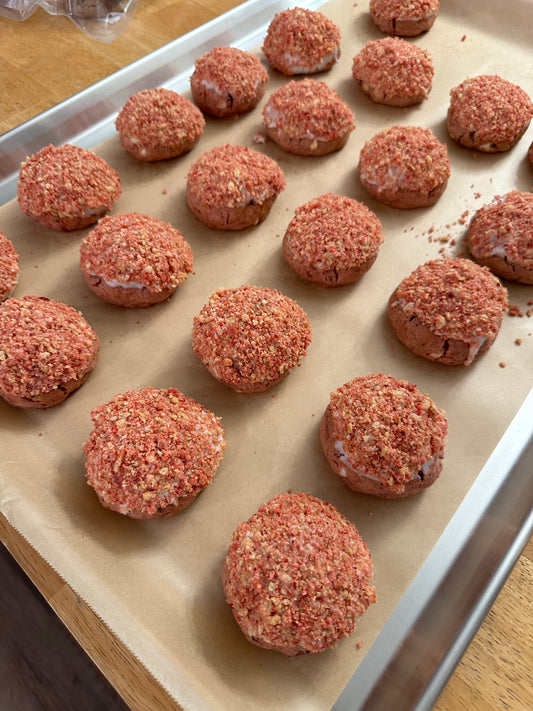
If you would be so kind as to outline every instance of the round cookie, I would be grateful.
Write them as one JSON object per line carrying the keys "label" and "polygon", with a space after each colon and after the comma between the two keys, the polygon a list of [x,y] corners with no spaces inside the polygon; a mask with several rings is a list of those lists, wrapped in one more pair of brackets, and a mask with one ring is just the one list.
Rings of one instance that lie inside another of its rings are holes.
{"label": "round cookie", "polygon": [[501,196],[495,196],[492,202],[478,210],[470,222],[466,238],[468,248],[473,258],[477,263],[487,267],[499,277],[526,284],[533,284],[533,193],[521,192],[515,190]]}
{"label": "round cookie", "polygon": [[323,82],[306,78],[301,80],[292,80],[271,94],[263,108],[263,122],[267,136],[287,152],[299,155],[321,156],[339,150],[346,144],[351,133],[355,128],[353,112],[335,91]]}
{"label": "round cookie", "polygon": [[415,36],[429,30],[433,25],[438,15],[440,6],[439,0],[370,0],[369,7],[370,15],[374,23],[382,32],[393,35],[410,36]]}
{"label": "round cookie", "polygon": [[284,236],[282,249],[285,260],[301,277],[325,287],[331,287],[355,282],[371,267],[376,258],[383,239],[383,233],[380,221],[365,205],[347,197],[327,193],[308,202],[297,208]]}
{"label": "round cookie", "polygon": [[97,222],[112,206],[118,199],[121,193],[120,178],[117,172],[104,160],[89,150],[69,144],[59,146],[49,145],[31,156],[22,163],[18,179],[17,196],[19,204],[23,212],[39,223],[56,230],[69,231],[80,229]]}
{"label": "round cookie", "polygon": [[197,60],[190,81],[193,100],[202,111],[214,117],[231,117],[248,112],[256,106],[263,97],[269,77],[259,58],[249,52],[232,47],[215,47]]}
{"label": "round cookie", "polygon": [[205,122],[202,112],[188,99],[174,91],[164,88],[141,90],[131,97],[117,115],[115,126],[119,134],[121,144],[127,152],[139,161],[151,162],[175,158],[191,150],[203,134]]}
{"label": "round cookie", "polygon": [[97,361],[99,350],[99,337],[78,310],[61,302],[35,296],[24,296],[20,298],[9,298],[0,305],[0,394],[9,404],[23,408],[47,408],[61,403],[72,392],[83,384],[92,371]]}
{"label": "round cookie", "polygon": [[322,447],[328,461],[334,472],[342,477],[347,486],[356,492],[389,499],[405,497],[418,493],[435,482],[442,470],[447,424],[445,413],[437,407],[429,396],[421,392],[414,384],[380,373],[375,373],[350,380],[330,395],[330,402],[321,420],[320,434]]}
{"label": "round cookie", "polygon": [[92,291],[105,300],[116,305],[128,307],[145,307],[162,301],[168,298],[193,269],[193,255],[190,246],[179,231],[171,225],[157,218],[136,213],[105,216],[99,223],[82,241],[80,249],[80,267],[87,284]]}
{"label": "round cookie", "polygon": [[262,287],[244,285],[234,289],[220,289],[214,292],[194,320],[192,340],[193,350],[211,374],[222,383],[239,392],[261,392],[283,380],[304,355],[311,340],[311,329],[308,317],[297,303],[278,291]]}
{"label": "round cookie", "polygon": [[352,66],[352,76],[358,83],[363,93],[376,103],[399,107],[409,106],[423,101],[431,91],[434,69],[431,54],[417,45],[396,37],[389,37],[382,39],[368,42],[354,58]]}
{"label": "round cookie", "polygon": [[284,74],[290,76],[300,74],[312,74],[327,71],[339,60],[341,53],[341,35],[339,27],[321,12],[298,7],[294,7],[282,11],[276,14],[268,27],[263,46],[263,51],[273,67]]}
{"label": "round cookie", "polygon": [[278,194],[285,189],[286,183],[282,170],[274,160],[255,150],[244,146],[225,144],[203,154],[190,168],[187,178],[187,202],[193,214],[210,228],[221,230],[240,230],[258,224],[266,218]]}
{"label": "round cookie", "polygon": [[388,301],[388,316],[399,340],[412,352],[429,360],[448,365],[468,365],[479,355],[487,351],[495,340],[508,307],[507,291],[489,270],[467,259],[450,258],[430,261],[418,267],[398,285]]}
{"label": "round cookie", "polygon": [[225,435],[219,419],[212,412],[176,389],[161,389],[147,387],[115,395],[109,402],[92,409],[93,428],[84,446],[87,483],[95,490],[102,506],[132,518],[153,519],[174,515],[188,506],[211,481],[221,461],[225,445]]}
{"label": "round cookie", "polygon": [[446,188],[450,172],[450,168],[446,144],[439,142],[430,129],[410,126],[394,126],[378,133],[365,143],[360,153],[359,168],[361,182],[371,196],[382,203],[395,208],[406,209],[430,206],[440,198]]}
{"label": "round cookie", "polygon": [[278,495],[260,507],[248,521],[240,523],[234,533],[223,567],[222,577],[225,596],[235,619],[247,639],[254,645],[290,656],[319,653],[336,646],[340,640],[352,634],[360,618],[377,598],[371,582],[373,573],[371,556],[356,527],[331,504],[305,493],[288,493]]}
{"label": "round cookie", "polygon": [[0,231],[0,302],[9,297],[17,284],[19,272],[19,256],[14,246],[8,238]]}
{"label": "round cookie", "polygon": [[527,93],[520,87],[496,75],[480,75],[466,80],[450,91],[450,102],[447,114],[447,129],[451,137],[463,146],[481,151],[490,153],[507,151],[519,140],[527,129],[533,114],[533,103]]}

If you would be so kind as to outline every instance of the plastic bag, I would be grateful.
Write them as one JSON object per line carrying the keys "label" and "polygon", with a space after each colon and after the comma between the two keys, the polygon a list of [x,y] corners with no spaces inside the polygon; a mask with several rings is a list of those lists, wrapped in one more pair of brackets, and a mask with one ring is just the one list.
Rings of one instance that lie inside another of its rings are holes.
{"label": "plastic bag", "polygon": [[135,11],[138,0],[0,0],[0,16],[19,21],[25,20],[29,17],[40,7],[52,15],[64,15],[70,19],[84,32],[92,38],[96,40],[109,43],[118,37],[125,30]]}

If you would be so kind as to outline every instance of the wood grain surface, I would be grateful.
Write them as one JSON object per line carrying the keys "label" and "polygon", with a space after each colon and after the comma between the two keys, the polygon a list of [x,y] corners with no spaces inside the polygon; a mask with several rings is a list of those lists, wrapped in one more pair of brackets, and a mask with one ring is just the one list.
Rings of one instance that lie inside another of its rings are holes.
{"label": "wood grain surface", "polygon": [[[126,32],[111,44],[100,43],[86,36],[66,17],[53,17],[40,10],[22,24],[0,18],[0,84],[3,88],[0,115],[0,134],[5,132],[150,52],[239,4],[240,0],[140,0],[134,17]],[[531,673],[533,666],[533,542],[529,542],[504,588],[435,706],[435,711],[523,711],[533,708],[533,691]],[[74,636],[126,702],[134,711],[153,709],[175,711],[179,708],[153,678],[72,590],[9,525],[4,518],[0,516],[0,531],[3,542]]]}

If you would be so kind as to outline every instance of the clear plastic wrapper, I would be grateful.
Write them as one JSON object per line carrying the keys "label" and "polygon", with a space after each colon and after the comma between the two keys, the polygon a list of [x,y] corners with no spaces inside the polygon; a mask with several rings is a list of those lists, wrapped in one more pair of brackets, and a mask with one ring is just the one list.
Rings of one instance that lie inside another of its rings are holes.
{"label": "clear plastic wrapper", "polygon": [[79,28],[93,39],[104,42],[111,42],[121,35],[126,28],[134,14],[137,4],[137,0],[0,0],[0,15],[9,19],[20,21],[26,20],[40,7],[50,15],[64,15],[73,21]]}

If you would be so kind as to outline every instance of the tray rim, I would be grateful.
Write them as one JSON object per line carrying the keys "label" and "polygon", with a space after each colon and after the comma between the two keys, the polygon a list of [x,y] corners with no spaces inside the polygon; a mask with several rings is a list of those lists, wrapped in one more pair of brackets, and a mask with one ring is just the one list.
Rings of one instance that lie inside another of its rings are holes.
{"label": "tray rim", "polygon": [[[533,480],[527,464],[533,460],[533,393],[532,389],[440,537],[334,705],[331,711],[380,711],[394,700],[395,711],[430,711],[436,700],[501,589],[533,531]],[[184,91],[194,59],[216,41],[246,49],[258,46],[274,13],[293,6],[317,9],[327,0],[246,0],[242,4],[124,67],[0,136],[0,206],[14,198],[20,162],[47,143],[74,143],[88,149],[114,134],[114,117],[132,93],[148,86],[166,86]],[[450,589],[454,592],[453,603],[463,612],[456,620],[450,621]],[[478,566],[472,565],[468,579],[464,580],[465,557],[469,563],[479,558]],[[417,670],[406,685],[406,659],[408,668]],[[497,537],[506,542],[504,546],[490,546]],[[176,70],[178,57],[182,70]],[[438,648],[441,653],[427,653]]]}

